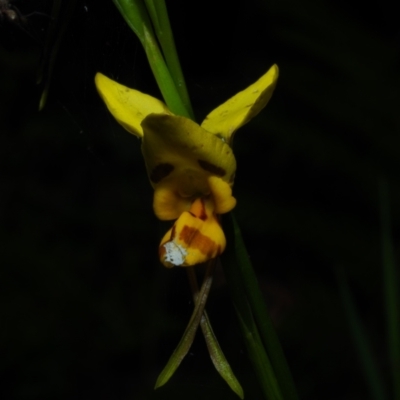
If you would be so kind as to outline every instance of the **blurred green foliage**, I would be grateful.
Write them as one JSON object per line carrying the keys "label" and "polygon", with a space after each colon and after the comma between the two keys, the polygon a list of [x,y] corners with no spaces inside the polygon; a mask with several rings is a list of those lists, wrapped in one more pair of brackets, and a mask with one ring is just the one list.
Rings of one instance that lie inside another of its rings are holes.
{"label": "blurred green foliage", "polygon": [[[49,20],[38,13],[50,15],[51,1],[13,1],[27,20],[18,26],[4,19],[0,26],[0,296],[1,397],[5,399],[228,399],[236,397],[214,371],[201,335],[177,373],[165,387],[153,392],[154,381],[180,338],[193,306],[184,270],[166,270],[158,264],[156,251],[161,230],[151,208],[152,197],[138,143],[112,120],[94,90],[93,75],[98,71],[154,96],[160,96],[140,45],[111,2],[82,1],[78,3],[59,49],[45,110],[37,112],[40,90],[34,83]],[[379,234],[378,178],[386,175],[390,187],[395,252],[398,248],[400,217],[396,204],[400,201],[399,29],[394,4],[387,1],[359,7],[358,2],[250,0],[238,7],[206,1],[196,4],[179,0],[167,2],[176,42],[195,111],[199,120],[222,102],[257,79],[273,63],[279,64],[281,74],[275,94],[267,109],[236,135],[234,146],[239,166],[234,190],[238,201],[236,214],[301,397],[305,399],[367,399],[369,394],[350,334],[334,276],[338,265],[343,267],[361,317],[371,340],[375,358],[385,378],[390,372],[384,333],[381,252]],[[260,397],[244,348],[222,273],[218,273],[207,308],[220,344],[243,386],[247,400]]]}

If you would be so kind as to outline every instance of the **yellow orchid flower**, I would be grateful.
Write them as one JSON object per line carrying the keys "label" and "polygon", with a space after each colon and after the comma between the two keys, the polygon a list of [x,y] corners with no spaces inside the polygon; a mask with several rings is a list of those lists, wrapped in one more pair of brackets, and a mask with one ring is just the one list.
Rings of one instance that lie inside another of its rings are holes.
{"label": "yellow orchid flower", "polygon": [[142,150],[150,181],[155,191],[153,205],[156,216],[161,220],[176,220],[173,226],[165,235],[161,241],[159,249],[160,260],[166,267],[181,266],[192,266],[216,257],[224,251],[226,244],[225,236],[219,222],[218,215],[231,211],[236,206],[236,200],[232,195],[232,189],[236,168],[236,161],[232,151],[231,144],[235,131],[255,116],[265,107],[272,95],[278,76],[278,67],[274,65],[259,80],[234,96],[211,112],[200,125],[185,117],[173,115],[163,102],[136,90],[128,88],[108,78],[100,73],[96,73],[95,82],[99,93],[109,110],[118,122],[129,132],[142,139]]}

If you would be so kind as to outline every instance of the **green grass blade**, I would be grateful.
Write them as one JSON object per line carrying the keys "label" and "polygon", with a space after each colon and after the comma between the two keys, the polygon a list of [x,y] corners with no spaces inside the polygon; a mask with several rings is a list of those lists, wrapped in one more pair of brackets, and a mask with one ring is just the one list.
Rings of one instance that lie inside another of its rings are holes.
{"label": "green grass blade", "polygon": [[168,11],[164,0],[145,0],[146,6],[153,24],[154,29],[163,52],[166,62],[168,68],[177,89],[182,100],[192,119],[194,119],[194,115],[184,77],[181,67],[168,15]]}
{"label": "green grass blade", "polygon": [[144,29],[145,25],[148,29],[151,29],[151,25],[149,17],[145,6],[142,0],[112,0],[129,26],[133,31],[139,39],[144,46],[144,39],[145,41]]}
{"label": "green grass blade", "polygon": [[298,400],[298,397],[291,373],[288,366],[281,346],[265,304],[264,298],[260,289],[250,261],[247,252],[240,230],[233,213],[230,213],[226,222],[227,229],[233,233],[232,238],[239,271],[238,272],[258,328],[267,353],[270,359],[283,395],[284,400]]}
{"label": "green grass blade", "polygon": [[[267,400],[283,400],[281,389],[277,380],[276,375],[269,358],[265,350],[256,325],[251,315],[251,311],[249,305],[243,303],[237,311],[239,322],[245,341],[246,348],[254,368],[264,395]],[[246,312],[243,308],[247,308]]]}
{"label": "green grass blade", "polygon": [[399,300],[398,277],[396,267],[393,245],[391,230],[390,205],[389,196],[389,188],[387,180],[382,178],[379,183],[380,207],[381,229],[381,240],[383,260],[383,274],[386,316],[387,320],[387,328],[389,355],[391,363],[391,370],[394,400],[400,400],[400,323]]}
{"label": "green grass blade", "polygon": [[357,312],[353,298],[351,294],[345,274],[343,270],[338,270],[337,275],[340,293],[352,336],[354,341],[362,368],[370,389],[371,397],[375,400],[387,400],[384,385],[373,357],[371,347],[365,330]]}
{"label": "green grass blade", "polygon": [[232,225],[226,230],[228,246],[222,256],[222,263],[233,301],[242,333],[249,357],[265,399],[268,400],[282,400],[284,399],[274,370],[259,334],[244,288],[242,278],[237,263],[233,230]]}
{"label": "green grass blade", "polygon": [[144,48],[151,68],[164,99],[169,108],[174,114],[184,116],[191,119],[190,113],[184,104],[181,98],[169,71],[166,65],[157,43],[151,32],[145,28],[145,39]]}
{"label": "green grass blade", "polygon": [[161,52],[159,48],[147,10],[142,0],[112,0],[127,23],[138,37],[143,46],[154,76],[166,103],[171,111],[175,114],[191,118],[191,114],[184,103],[179,93]]}

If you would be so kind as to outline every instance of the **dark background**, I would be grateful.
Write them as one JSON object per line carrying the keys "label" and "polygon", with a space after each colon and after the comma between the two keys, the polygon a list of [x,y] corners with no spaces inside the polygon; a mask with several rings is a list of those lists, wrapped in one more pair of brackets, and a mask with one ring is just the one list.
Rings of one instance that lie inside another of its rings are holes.
{"label": "dark background", "polygon": [[[171,381],[161,389],[153,391],[154,382],[180,338],[193,308],[185,272],[179,269],[167,270],[158,263],[156,252],[162,229],[152,212],[152,194],[140,152],[140,142],[117,125],[97,95],[92,78],[98,70],[126,85],[160,97],[140,44],[110,1],[78,1],[60,46],[53,73],[48,101],[44,111],[37,112],[41,88],[34,84],[51,12],[50,1],[18,0],[12,1],[27,18],[19,24],[0,18],[0,366],[2,399],[232,399],[236,398],[214,370],[201,335]],[[346,275],[384,380],[388,385],[389,363],[385,334],[379,218],[378,180],[385,176],[389,181],[395,245],[398,249],[400,200],[399,25],[394,3],[343,1],[248,0],[235,7],[231,2],[169,0],[167,4],[191,98],[199,121],[212,109],[259,78],[274,62],[280,67],[280,79],[271,102],[260,115],[236,134],[234,146],[238,164],[234,193],[238,200],[236,213],[265,297],[302,399],[369,399],[369,389],[356,353],[339,294],[336,271],[341,268]],[[224,277],[219,270],[207,308],[220,344],[245,390],[247,400],[262,398],[242,341]]]}

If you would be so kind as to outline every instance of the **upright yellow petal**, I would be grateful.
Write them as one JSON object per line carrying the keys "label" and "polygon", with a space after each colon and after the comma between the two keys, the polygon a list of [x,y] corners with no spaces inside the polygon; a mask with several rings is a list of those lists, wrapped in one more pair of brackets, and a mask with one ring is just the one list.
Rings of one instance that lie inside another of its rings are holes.
{"label": "upright yellow petal", "polygon": [[222,137],[230,144],[232,136],[236,130],[245,124],[254,117],[266,106],[272,95],[278,78],[279,71],[277,65],[273,65],[266,74],[262,76],[259,80],[244,90],[238,93],[227,101],[212,111],[206,118],[201,125],[207,131]]}
{"label": "upright yellow petal", "polygon": [[151,113],[164,114],[169,114],[171,113],[165,104],[161,101],[153,97],[136,90],[124,86],[110,79],[101,73],[97,73],[95,77],[95,83],[98,91],[110,112],[119,123],[129,132],[139,137],[143,137],[143,131],[141,124],[144,118]]}

